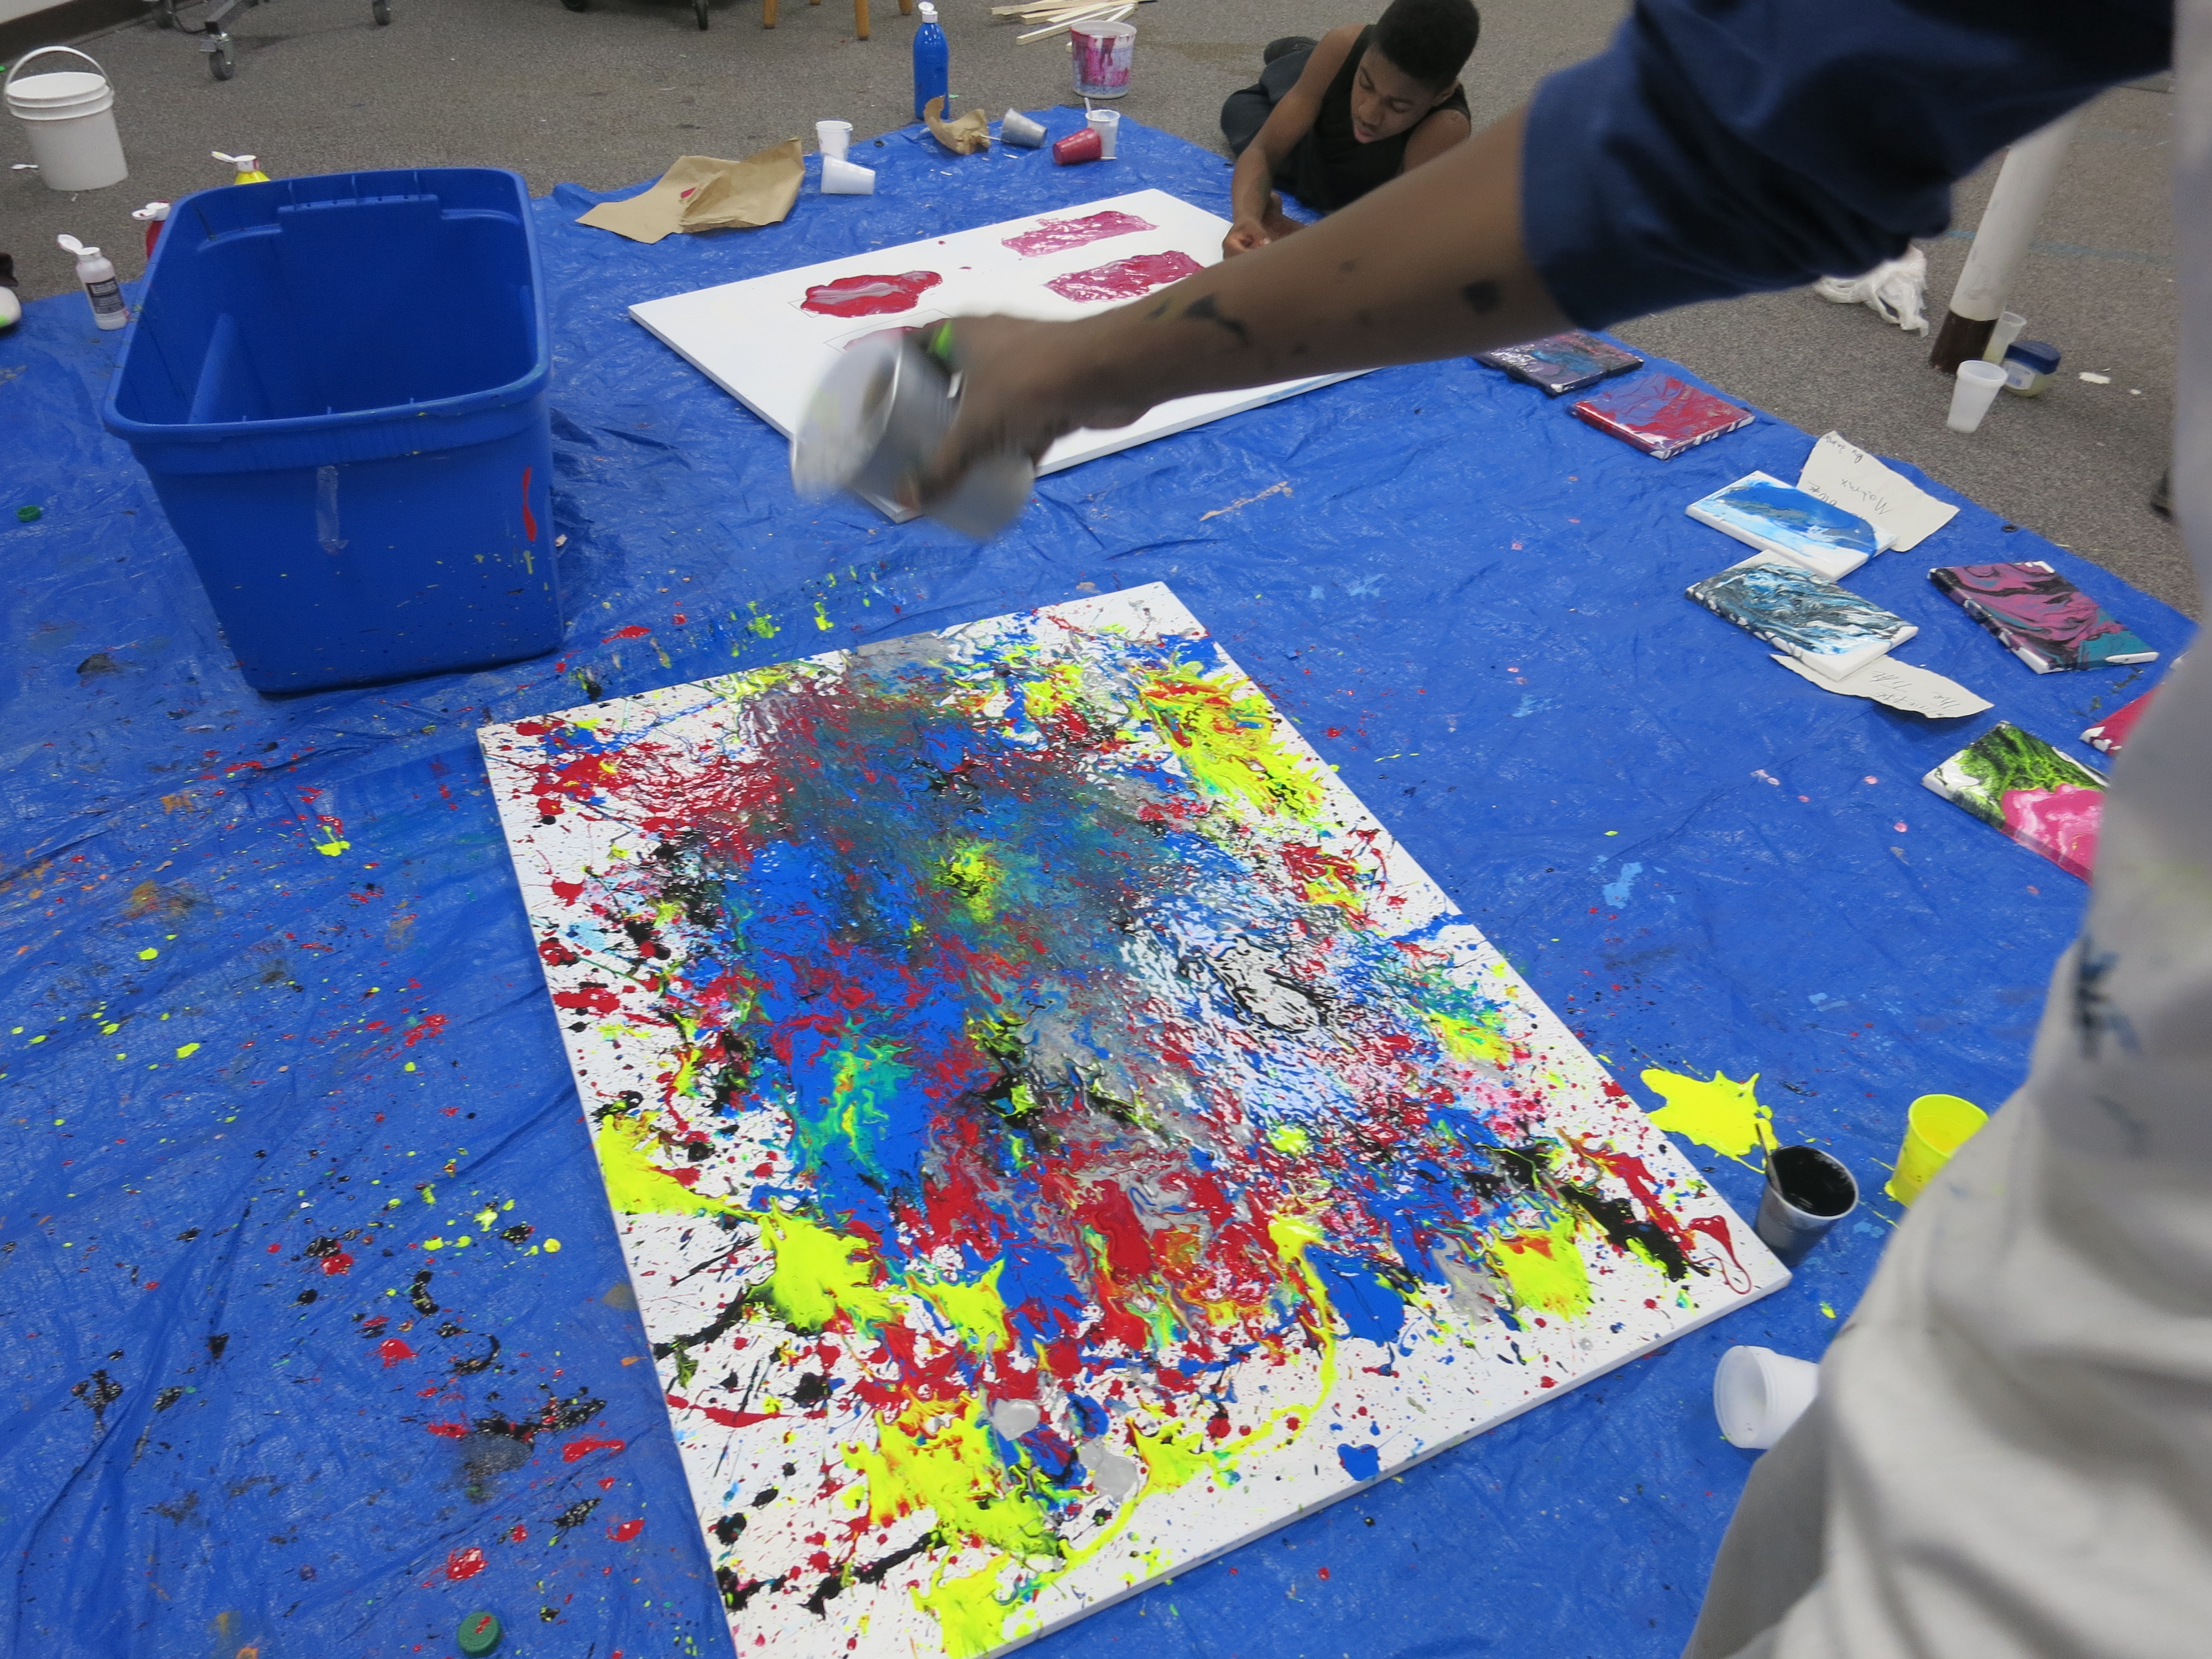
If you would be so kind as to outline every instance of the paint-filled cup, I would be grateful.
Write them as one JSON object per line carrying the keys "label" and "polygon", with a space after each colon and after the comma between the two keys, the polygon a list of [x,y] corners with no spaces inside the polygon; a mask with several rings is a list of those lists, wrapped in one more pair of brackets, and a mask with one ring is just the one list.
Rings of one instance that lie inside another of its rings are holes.
{"label": "paint-filled cup", "polygon": [[1088,126],[1098,134],[1101,141],[1101,159],[1115,159],[1120,112],[1110,109],[1088,111],[1086,118]]}
{"label": "paint-filled cup", "polygon": [[1074,91],[1085,98],[1119,98],[1127,93],[1133,65],[1135,27],[1125,22],[1077,22],[1070,30]]}
{"label": "paint-filled cup", "polygon": [[2002,365],[2007,351],[2024,330],[2027,320],[2023,314],[2004,310],[1994,325],[1989,343],[1983,354],[1984,361]]}
{"label": "paint-filled cup", "polygon": [[1946,426],[1960,434],[1975,432],[2006,381],[2006,372],[2002,367],[1979,360],[1960,362]]}
{"label": "paint-filled cup", "polygon": [[1755,1231],[1784,1266],[1794,1269],[1829,1231],[1856,1208],[1859,1195],[1856,1182],[1844,1165],[1826,1152],[1807,1145],[1779,1148],[1769,1155],[1770,1174],[1757,1214]]}
{"label": "paint-filled cup", "polygon": [[1002,118],[1000,136],[1004,144],[1036,149],[1043,146],[1048,137],[1046,129],[1040,124],[1010,106]]}
{"label": "paint-filled cup", "polygon": [[1988,1113],[1961,1097],[1947,1095],[1927,1095],[1915,1099],[1908,1109],[1908,1124],[1893,1176],[1884,1188],[1889,1197],[1909,1206],[1955,1152],[1988,1121]]}
{"label": "paint-filled cup", "polygon": [[844,120],[825,119],[816,122],[818,150],[824,157],[843,161],[847,159],[853,130],[852,124]]}
{"label": "paint-filled cup", "polygon": [[1083,129],[1057,141],[1052,145],[1052,153],[1055,164],[1064,166],[1101,160],[1103,154],[1103,144],[1099,131],[1087,125]]}
{"label": "paint-filled cup", "polygon": [[1819,1367],[1812,1363],[1783,1356],[1764,1346],[1738,1346],[1726,1351],[1717,1367],[1713,1386],[1714,1409],[1723,1437],[1738,1448],[1764,1450],[1773,1446],[1812,1404],[1819,1390]]}
{"label": "paint-filled cup", "polygon": [[824,155],[822,163],[821,191],[825,194],[873,195],[876,176],[874,171],[844,160]]}

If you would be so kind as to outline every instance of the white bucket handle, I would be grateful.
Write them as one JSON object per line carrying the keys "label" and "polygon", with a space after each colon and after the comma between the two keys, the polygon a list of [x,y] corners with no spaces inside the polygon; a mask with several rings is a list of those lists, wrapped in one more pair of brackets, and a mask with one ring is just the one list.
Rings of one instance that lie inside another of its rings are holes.
{"label": "white bucket handle", "polygon": [[36,49],[18,60],[9,70],[3,82],[0,82],[0,95],[10,88],[26,64],[37,57],[54,53],[64,53],[77,57],[91,65],[100,76],[103,84],[112,87],[112,83],[97,61],[78,50],[64,46],[53,46]]}

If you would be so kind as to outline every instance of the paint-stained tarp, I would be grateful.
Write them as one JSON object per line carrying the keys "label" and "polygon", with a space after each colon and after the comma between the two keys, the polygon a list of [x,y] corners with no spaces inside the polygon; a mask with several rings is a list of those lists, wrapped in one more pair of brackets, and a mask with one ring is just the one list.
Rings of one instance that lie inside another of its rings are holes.
{"label": "paint-stained tarp", "polygon": [[[270,702],[245,690],[143,475],[96,418],[115,349],[75,296],[37,303],[0,346],[0,617],[8,748],[0,774],[0,1067],[9,1155],[0,1175],[0,1540],[14,1577],[2,1650],[42,1656],[448,1655],[464,1613],[495,1611],[517,1656],[726,1652],[723,1626],[471,734],[481,723],[1156,579],[1169,582],[1640,1100],[1644,1067],[1758,1078],[1786,1136],[1820,1138],[1877,1189],[1911,1097],[1938,1089],[1996,1104],[2021,1074],[2044,976],[2079,914],[2081,884],[1921,789],[1918,776],[2001,715],[2094,760],[2073,736],[2158,670],[2032,676],[1923,580],[1931,563],[2046,557],[2172,657],[2189,627],[2166,606],[1972,507],[1914,555],[1884,555],[1850,584],[1921,625],[1902,655],[1983,690],[1996,711],[1942,728],[1815,689],[1680,592],[1736,550],[1681,507],[1753,468],[1793,477],[1810,440],[1771,420],[1662,465],[1573,420],[1564,404],[1465,361],[1373,374],[1048,478],[1017,530],[981,550],[927,523],[894,528],[857,505],[795,502],[781,441],[625,318],[628,302],[1155,185],[1222,210],[1230,175],[1219,158],[1125,122],[1119,162],[1060,169],[1038,151],[952,161],[916,129],[859,149],[880,175],[874,198],[802,198],[782,225],[638,247],[571,222],[599,197],[566,185],[538,205],[556,335],[556,509],[572,632],[562,654],[494,672]],[[1816,1355],[1863,1286],[1896,1208],[1875,1197],[1780,1296],[1407,1474],[1048,1640],[1043,1653],[1665,1656],[1677,1650],[1747,1461],[1717,1438],[1706,1401],[1714,1358],[1736,1340]],[[1698,1148],[1746,1214],[1758,1177]]]}

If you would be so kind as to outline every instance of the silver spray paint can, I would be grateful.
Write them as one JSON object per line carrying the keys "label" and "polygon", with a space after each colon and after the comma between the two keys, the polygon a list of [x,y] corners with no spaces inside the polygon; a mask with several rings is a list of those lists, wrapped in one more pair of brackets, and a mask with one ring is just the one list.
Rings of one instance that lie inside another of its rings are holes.
{"label": "silver spray paint can", "polygon": [[[927,332],[886,333],[864,339],[843,353],[811,398],[791,446],[793,479],[799,494],[817,500],[848,490],[899,522],[915,516],[898,501],[901,489],[936,452],[959,411],[959,380],[948,362],[950,325],[939,324]],[[977,540],[988,540],[1019,516],[1036,480],[1035,466],[1024,456],[1003,454],[975,465],[951,495],[927,508],[929,516]]]}

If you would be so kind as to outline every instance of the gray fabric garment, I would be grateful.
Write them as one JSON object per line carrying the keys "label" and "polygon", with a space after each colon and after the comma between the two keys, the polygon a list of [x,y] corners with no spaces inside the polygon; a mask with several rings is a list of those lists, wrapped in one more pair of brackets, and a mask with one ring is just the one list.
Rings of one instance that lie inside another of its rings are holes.
{"label": "gray fabric garment", "polygon": [[[1819,1577],[1772,1628],[1771,1659],[2164,1659],[2212,1649],[2212,661],[2203,651],[2169,670],[2159,698],[2114,767],[2085,933],[2056,969],[2028,1083],[1929,1186],[1893,1239],[1868,1295],[1823,1361],[1819,1470],[1795,1449],[1772,1480],[1755,1480],[1724,1546],[1692,1654],[1711,1659],[1771,1609],[1763,1571],[1802,1571],[1802,1541],[1764,1536],[1790,1493],[1822,1509]],[[2174,496],[2202,585],[2212,572],[2212,0],[2183,0],[2176,56],[2176,229],[2183,304]]]}
{"label": "gray fabric garment", "polygon": [[1818,1398],[1781,1440],[1756,1462],[1717,1559],[1699,1619],[1682,1659],[1730,1659],[1771,1650],[1775,1626],[1816,1583],[1821,1571],[1829,1438],[1824,1405]]}

